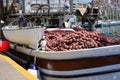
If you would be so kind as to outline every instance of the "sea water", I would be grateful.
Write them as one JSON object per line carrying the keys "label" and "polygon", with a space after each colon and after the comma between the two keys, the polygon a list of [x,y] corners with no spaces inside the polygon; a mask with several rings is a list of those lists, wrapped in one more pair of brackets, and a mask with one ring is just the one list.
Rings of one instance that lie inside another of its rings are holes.
{"label": "sea water", "polygon": [[96,28],[96,32],[97,31],[101,33],[109,34],[113,34],[120,33],[120,25],[115,25],[111,26],[107,25],[103,25],[102,27]]}

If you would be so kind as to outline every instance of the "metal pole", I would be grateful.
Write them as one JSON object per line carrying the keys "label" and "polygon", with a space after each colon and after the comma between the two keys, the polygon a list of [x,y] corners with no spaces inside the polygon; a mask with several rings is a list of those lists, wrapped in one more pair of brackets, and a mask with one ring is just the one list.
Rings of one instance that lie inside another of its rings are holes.
{"label": "metal pole", "polygon": [[0,38],[2,38],[2,25],[3,13],[4,12],[3,9],[3,0],[0,0]]}
{"label": "metal pole", "polygon": [[70,0],[70,14],[74,13],[73,12],[73,0]]}
{"label": "metal pole", "polygon": [[91,13],[93,14],[93,11],[94,1],[92,0],[91,7],[92,5],[92,9]]}

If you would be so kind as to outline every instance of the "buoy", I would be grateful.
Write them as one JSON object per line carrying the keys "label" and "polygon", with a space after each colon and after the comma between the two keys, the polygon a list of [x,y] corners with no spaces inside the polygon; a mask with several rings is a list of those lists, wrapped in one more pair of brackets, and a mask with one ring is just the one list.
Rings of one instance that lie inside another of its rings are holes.
{"label": "buoy", "polygon": [[5,40],[7,39],[1,38],[0,39],[0,52],[5,52],[9,50],[10,46],[9,41]]}
{"label": "buoy", "polygon": [[29,68],[28,67],[28,72],[29,72],[33,75],[38,78],[40,78],[40,74],[38,69],[36,65],[35,64],[31,64]]}

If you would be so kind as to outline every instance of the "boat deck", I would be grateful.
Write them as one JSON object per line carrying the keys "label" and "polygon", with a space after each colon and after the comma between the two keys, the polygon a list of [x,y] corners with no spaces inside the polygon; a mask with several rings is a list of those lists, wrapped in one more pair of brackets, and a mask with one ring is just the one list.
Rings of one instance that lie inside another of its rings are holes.
{"label": "boat deck", "polygon": [[20,66],[15,62],[11,59],[2,53],[0,53],[0,80],[39,80],[37,78],[28,72],[26,71],[28,70],[26,70]]}

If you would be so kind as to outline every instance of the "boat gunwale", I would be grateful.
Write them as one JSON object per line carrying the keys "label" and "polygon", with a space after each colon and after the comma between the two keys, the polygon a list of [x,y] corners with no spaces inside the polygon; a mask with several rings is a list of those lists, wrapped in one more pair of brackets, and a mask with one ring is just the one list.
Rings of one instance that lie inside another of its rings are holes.
{"label": "boat gunwale", "polygon": [[[29,55],[38,57],[42,59],[51,60],[68,60],[79,59],[92,58],[105,57],[120,55],[119,51],[120,53],[119,47],[120,49],[120,45],[107,46],[106,48],[106,46],[97,48],[93,48],[80,50],[65,51],[41,51],[37,49],[29,48],[17,45],[18,48],[24,50],[25,50],[29,53],[25,53],[23,51],[24,54],[28,54]],[[104,49],[106,51],[102,52],[100,52],[97,50],[101,50],[100,51]],[[32,50],[32,51],[31,55],[29,52]],[[13,43],[13,47],[17,44],[14,45]],[[96,49],[97,51],[95,51]]]}
{"label": "boat gunwale", "polygon": [[23,27],[19,28],[21,27],[15,28],[10,28],[6,29],[5,27],[7,26],[5,26],[1,29],[4,31],[8,31],[19,30],[23,30],[32,29],[39,28],[43,28],[41,26],[29,27]]}

